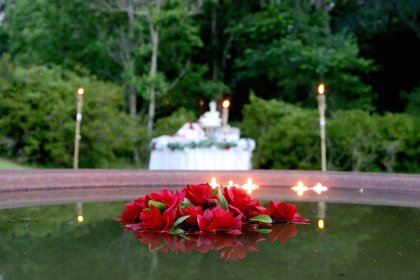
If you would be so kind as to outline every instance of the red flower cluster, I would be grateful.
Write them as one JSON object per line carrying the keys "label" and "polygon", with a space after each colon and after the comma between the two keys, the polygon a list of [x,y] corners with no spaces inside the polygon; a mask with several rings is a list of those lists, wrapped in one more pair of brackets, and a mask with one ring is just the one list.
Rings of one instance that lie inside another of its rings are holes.
{"label": "red flower cluster", "polygon": [[269,230],[270,232],[266,238],[262,233],[253,231],[245,235],[208,234],[190,235],[187,239],[177,235],[175,236],[170,234],[148,231],[140,231],[136,232],[136,238],[151,251],[160,251],[164,253],[171,251],[177,254],[178,252],[189,253],[194,252],[207,253],[211,251],[220,251],[220,257],[225,260],[238,260],[243,259],[247,256],[248,252],[254,252],[258,251],[258,242],[266,240],[272,243],[279,241],[283,243],[297,235],[296,225],[292,224],[274,224]]}
{"label": "red flower cluster", "polygon": [[136,231],[177,234],[195,234],[224,233],[234,235],[238,235],[246,231],[269,228],[275,223],[309,223],[309,221],[299,216],[296,205],[270,201],[268,209],[261,205],[259,201],[248,195],[244,190],[236,188],[219,187],[213,190],[209,184],[187,185],[183,190],[175,192],[166,189],[156,193],[152,193],[126,204],[126,210],[122,213],[121,220],[127,229]]}

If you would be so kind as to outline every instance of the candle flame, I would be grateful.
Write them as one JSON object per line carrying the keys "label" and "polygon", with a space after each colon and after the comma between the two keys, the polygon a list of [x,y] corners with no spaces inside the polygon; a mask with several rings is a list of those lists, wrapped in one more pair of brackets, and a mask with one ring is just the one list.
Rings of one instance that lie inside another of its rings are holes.
{"label": "candle flame", "polygon": [[318,93],[321,95],[325,93],[325,86],[322,82],[320,85],[319,83],[318,89]]}
{"label": "candle flame", "polygon": [[230,104],[230,101],[226,99],[225,101],[224,99],[222,106],[223,104],[223,108],[229,108]]}
{"label": "candle flame", "polygon": [[243,189],[246,190],[247,193],[250,194],[255,190],[259,188],[259,186],[253,183],[253,182],[252,178],[248,178],[247,181],[247,183],[243,185],[242,186]]}
{"label": "candle flame", "polygon": [[77,92],[78,95],[83,95],[84,93],[84,89],[83,88],[79,88]]}
{"label": "candle flame", "polygon": [[318,183],[311,189],[314,189],[312,190],[318,194],[318,195],[328,190],[328,187],[324,186],[320,183]]}
{"label": "candle flame", "polygon": [[211,181],[209,185],[214,189],[218,187],[219,185],[217,182],[215,177],[212,177]]}

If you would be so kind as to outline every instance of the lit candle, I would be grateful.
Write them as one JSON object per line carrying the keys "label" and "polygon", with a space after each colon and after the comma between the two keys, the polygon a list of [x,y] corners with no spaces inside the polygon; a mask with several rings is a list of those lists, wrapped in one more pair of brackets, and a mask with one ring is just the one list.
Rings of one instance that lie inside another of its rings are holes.
{"label": "lit candle", "polygon": [[326,99],[325,94],[326,88],[325,84],[321,83],[318,87],[318,94],[317,98],[318,102],[318,106],[320,117],[320,127],[321,149],[321,169],[322,171],[326,171],[326,133],[325,127],[326,123],[325,113],[326,107]]}
{"label": "lit candle", "polygon": [[316,183],[318,184],[313,187],[313,191],[317,193],[318,194],[322,194],[320,193],[324,192],[328,190],[328,187],[324,186],[320,183]]}
{"label": "lit candle", "polygon": [[247,191],[248,194],[250,194],[255,190],[259,188],[259,186],[253,183],[252,178],[248,178],[247,183],[243,185],[242,186],[243,189]]}
{"label": "lit candle", "polygon": [[227,100],[224,100],[222,105],[223,105],[222,119],[223,121],[223,128],[225,128],[227,127],[229,111],[230,101],[226,99]]}
{"label": "lit candle", "polygon": [[296,192],[297,192],[298,196],[302,196],[304,192],[308,190],[308,187],[304,185],[304,183],[300,181],[298,181],[297,185],[292,187],[291,189]]}
{"label": "lit candle", "polygon": [[214,189],[218,187],[220,185],[216,182],[216,178],[214,177],[213,176],[209,185]]}

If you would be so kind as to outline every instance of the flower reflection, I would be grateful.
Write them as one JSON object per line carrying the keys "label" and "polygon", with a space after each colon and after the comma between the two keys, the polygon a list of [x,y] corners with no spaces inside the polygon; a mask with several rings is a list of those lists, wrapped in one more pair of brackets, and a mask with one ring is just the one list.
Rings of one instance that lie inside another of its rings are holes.
{"label": "flower reflection", "polygon": [[240,260],[245,258],[251,252],[256,252],[259,250],[258,243],[267,240],[272,243],[279,242],[283,243],[297,235],[296,224],[275,224],[271,227],[266,229],[267,234],[260,232],[250,231],[242,235],[216,234],[190,234],[188,237],[184,236],[161,233],[153,231],[139,231],[135,232],[135,238],[145,245],[150,252],[159,251],[166,254],[170,252],[177,254],[180,252],[187,253],[196,252],[203,253],[207,253],[211,251],[220,251],[220,257],[224,260]]}

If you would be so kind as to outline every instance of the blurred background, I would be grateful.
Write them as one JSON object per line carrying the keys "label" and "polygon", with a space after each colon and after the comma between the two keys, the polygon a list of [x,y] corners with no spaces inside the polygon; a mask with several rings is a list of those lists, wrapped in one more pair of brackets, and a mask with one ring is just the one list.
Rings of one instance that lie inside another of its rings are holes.
{"label": "blurred background", "polygon": [[317,107],[316,90],[320,81],[326,85],[327,121],[327,170],[374,171],[416,173],[420,172],[420,0],[344,0],[340,1],[318,0],[194,0],[0,0],[0,168],[69,168],[73,166],[76,114],[76,94],[79,88],[84,88],[83,121],[81,132],[79,166],[83,168],[146,168],[149,158],[150,140],[159,135],[175,133],[185,122],[195,121],[199,115],[208,110],[208,101],[217,100],[219,109],[224,98],[231,99],[230,122],[241,129],[242,135],[257,140],[253,158],[253,167],[271,169],[320,169],[319,117]]}

